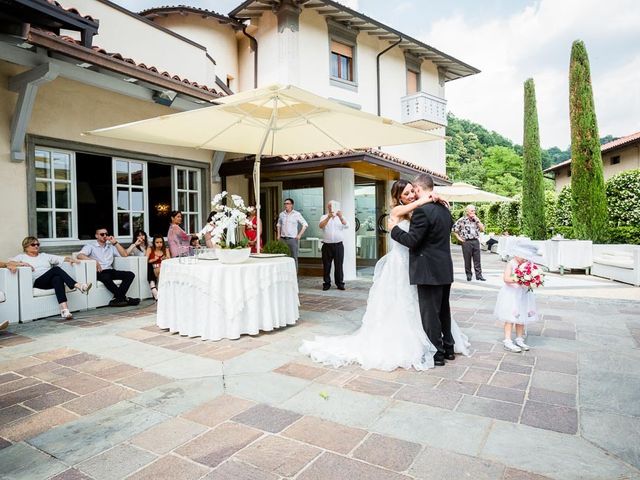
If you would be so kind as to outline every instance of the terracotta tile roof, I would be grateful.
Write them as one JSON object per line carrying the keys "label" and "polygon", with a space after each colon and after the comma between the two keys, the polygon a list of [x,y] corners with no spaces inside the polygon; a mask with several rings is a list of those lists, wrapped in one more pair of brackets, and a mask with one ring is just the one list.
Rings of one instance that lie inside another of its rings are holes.
{"label": "terracotta tile roof", "polygon": [[[627,136],[619,138],[610,142],[601,145],[601,153],[605,153],[627,145],[636,142],[640,142],[640,132],[636,132]],[[571,164],[571,158],[548,168],[543,171],[545,172],[550,172]]]}
{"label": "terracotta tile roof", "polygon": [[449,177],[445,174],[433,171],[425,167],[403,159],[399,157],[377,149],[367,148],[368,149],[356,150],[344,149],[311,153],[304,154],[284,155],[280,157],[284,160],[290,162],[315,159],[340,157],[356,153],[363,153],[403,166],[408,167],[414,170],[429,174],[430,175],[448,181]]}
{"label": "terracotta tile roof", "polygon": [[91,48],[83,47],[80,41],[68,36],[58,35],[48,30],[32,28],[31,32],[47,36],[71,44],[88,51],[92,51],[95,54],[109,57],[134,66],[160,76],[165,77],[218,96],[224,96],[224,92],[219,91],[212,87],[192,81],[187,78],[183,78],[178,75],[172,74],[166,71],[160,71],[157,67],[143,63],[139,63],[132,59],[128,58],[117,52],[113,53],[108,52],[104,49],[98,46],[92,46]]}
{"label": "terracotta tile roof", "polygon": [[83,15],[75,8],[67,8],[63,7],[60,3],[54,0],[46,0],[47,3],[56,7],[67,13],[69,13],[73,14],[90,21],[94,22],[98,21],[96,19],[89,15]]}
{"label": "terracotta tile roof", "polygon": [[225,22],[237,24],[237,21],[226,15],[214,11],[202,8],[180,4],[178,5],[169,5],[150,8],[138,12],[138,15],[153,19],[154,16],[165,14],[187,12],[197,14],[203,17],[213,17]]}

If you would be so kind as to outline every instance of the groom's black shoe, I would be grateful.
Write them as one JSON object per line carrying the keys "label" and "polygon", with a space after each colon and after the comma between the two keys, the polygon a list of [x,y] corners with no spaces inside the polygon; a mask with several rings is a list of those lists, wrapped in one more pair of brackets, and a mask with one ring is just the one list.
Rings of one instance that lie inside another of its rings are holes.
{"label": "groom's black shoe", "polygon": [[455,353],[453,352],[445,352],[444,357],[447,360],[455,360]]}
{"label": "groom's black shoe", "polygon": [[323,285],[323,291],[326,291],[330,289],[330,286],[326,285]]}
{"label": "groom's black shoe", "polygon": [[480,276],[481,277],[477,277],[475,278],[479,281],[486,281],[486,279],[484,277]]}
{"label": "groom's black shoe", "polygon": [[434,356],[434,365],[437,366],[444,366],[445,364],[445,359],[443,354],[439,353],[435,355]]}
{"label": "groom's black shoe", "polygon": [[472,276],[471,275],[467,275],[467,281],[471,281],[472,280]]}

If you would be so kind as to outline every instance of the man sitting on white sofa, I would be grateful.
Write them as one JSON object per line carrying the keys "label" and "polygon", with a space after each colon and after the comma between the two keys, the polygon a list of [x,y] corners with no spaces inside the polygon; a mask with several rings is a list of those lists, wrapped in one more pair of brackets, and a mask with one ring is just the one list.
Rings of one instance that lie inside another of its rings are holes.
{"label": "man sitting on white sofa", "polygon": [[[127,297],[126,294],[135,278],[135,273],[128,271],[120,271],[113,268],[114,257],[128,257],[127,252],[117,240],[112,236],[110,236],[106,228],[101,227],[96,229],[96,242],[85,245],[76,257],[81,260],[96,260],[97,278],[114,296],[108,305],[119,307],[131,305],[138,305],[141,299]],[[121,280],[120,286],[116,285],[115,280]]]}

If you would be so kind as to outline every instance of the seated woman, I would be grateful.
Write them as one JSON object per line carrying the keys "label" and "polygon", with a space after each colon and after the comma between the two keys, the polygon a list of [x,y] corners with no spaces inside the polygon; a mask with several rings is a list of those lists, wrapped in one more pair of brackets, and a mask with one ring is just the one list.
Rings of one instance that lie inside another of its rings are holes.
{"label": "seated woman", "polygon": [[32,236],[28,236],[22,241],[23,253],[11,258],[10,260],[32,268],[33,287],[40,289],[54,289],[57,300],[60,306],[62,319],[72,319],[73,317],[68,308],[65,290],[65,285],[71,289],[76,288],[86,295],[92,286],[92,284],[78,283],[66,272],[58,266],[65,262],[76,264],[81,262],[70,257],[63,257],[39,252],[40,244],[37,238]]}
{"label": "seated woman", "polygon": [[159,235],[155,235],[152,242],[152,246],[147,248],[146,255],[148,260],[147,277],[154,300],[157,300],[158,291],[157,290],[157,286],[159,279],[162,260],[172,258],[163,237]]}
{"label": "seated woman", "polygon": [[172,211],[170,214],[170,225],[167,236],[168,246],[172,257],[177,257],[183,255],[188,255],[190,248],[191,236],[180,227],[183,219],[183,215],[181,211]]}
{"label": "seated woman", "polygon": [[[262,225],[260,221],[257,217],[257,212],[255,207],[251,206],[252,207],[248,207],[247,219],[247,223],[245,225],[245,235],[249,241],[249,245],[251,249],[251,253],[257,253],[257,234],[258,222],[260,222],[260,229],[262,234]],[[262,241],[260,241],[260,248],[262,248]]]}
{"label": "seated woman", "polygon": [[149,245],[147,234],[142,230],[136,230],[133,236],[133,240],[130,246],[126,250],[129,256],[141,257],[146,255],[147,249]]}

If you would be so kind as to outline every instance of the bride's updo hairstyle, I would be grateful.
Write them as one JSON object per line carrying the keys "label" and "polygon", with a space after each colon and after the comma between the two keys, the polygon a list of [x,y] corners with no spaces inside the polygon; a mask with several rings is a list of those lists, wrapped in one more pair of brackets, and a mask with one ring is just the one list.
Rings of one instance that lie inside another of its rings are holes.
{"label": "bride's updo hairstyle", "polygon": [[402,204],[401,197],[402,194],[407,185],[412,183],[403,179],[399,179],[392,184],[391,191],[391,208],[395,207]]}

